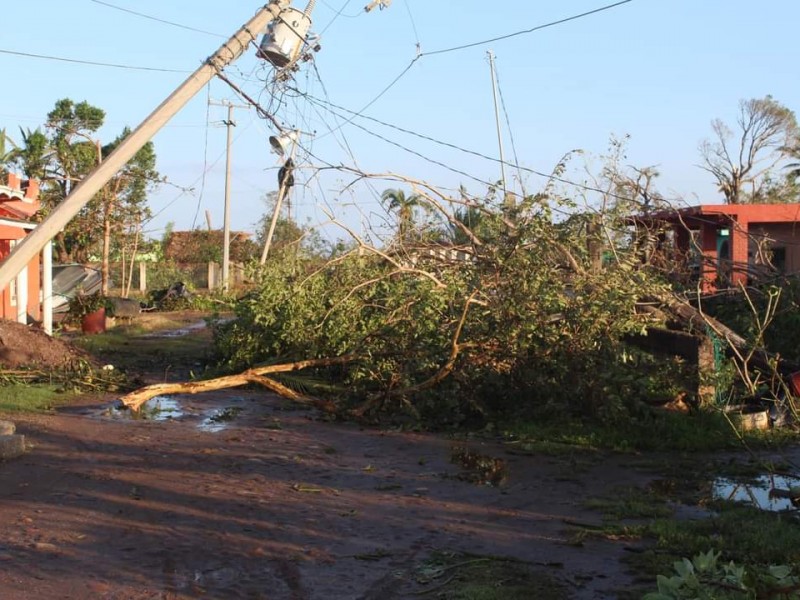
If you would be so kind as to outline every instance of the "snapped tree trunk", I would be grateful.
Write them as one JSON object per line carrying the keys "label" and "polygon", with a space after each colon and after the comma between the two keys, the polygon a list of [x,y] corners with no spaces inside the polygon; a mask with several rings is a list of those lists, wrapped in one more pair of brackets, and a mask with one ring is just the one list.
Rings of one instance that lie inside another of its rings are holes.
{"label": "snapped tree trunk", "polygon": [[334,412],[336,407],[332,402],[304,396],[265,376],[270,374],[291,372],[311,368],[315,368],[346,364],[354,361],[355,357],[349,356],[307,360],[249,369],[241,373],[202,381],[150,385],[123,396],[120,400],[126,406],[133,410],[137,410],[147,401],[157,396],[180,394],[194,394],[241,386],[253,383],[259,384],[284,397],[300,403],[312,405],[328,412]]}

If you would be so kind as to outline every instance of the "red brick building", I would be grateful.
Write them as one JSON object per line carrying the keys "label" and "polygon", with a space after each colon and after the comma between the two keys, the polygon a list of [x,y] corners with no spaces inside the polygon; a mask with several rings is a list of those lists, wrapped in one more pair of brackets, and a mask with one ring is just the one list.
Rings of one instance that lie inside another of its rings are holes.
{"label": "red brick building", "polygon": [[[33,215],[40,209],[38,181],[24,181],[15,174],[8,174],[6,183],[0,182],[0,260],[8,255],[14,245],[24,238],[36,225],[32,220]],[[37,320],[41,319],[41,288],[40,259],[37,255],[8,287],[2,291],[0,303],[0,318],[25,322],[29,316]]]}
{"label": "red brick building", "polygon": [[689,265],[695,265],[704,292],[745,283],[754,276],[771,273],[800,274],[800,203],[784,204],[703,205],[662,213],[649,217],[646,221],[666,223],[672,226],[677,254]]}

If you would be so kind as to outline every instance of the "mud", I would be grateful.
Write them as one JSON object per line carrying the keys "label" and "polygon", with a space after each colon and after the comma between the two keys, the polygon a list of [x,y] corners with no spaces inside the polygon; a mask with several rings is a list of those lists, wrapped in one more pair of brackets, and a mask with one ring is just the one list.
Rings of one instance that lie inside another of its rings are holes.
{"label": "mud", "polygon": [[[435,550],[510,557],[538,565],[569,585],[573,598],[615,598],[631,581],[620,561],[624,545],[600,541],[574,546],[568,522],[600,519],[582,507],[582,499],[620,485],[641,485],[643,477],[613,458],[576,468],[558,457],[507,455],[501,443],[474,440],[465,446],[479,455],[502,458],[509,471],[501,486],[477,485],[463,479],[464,466],[452,462],[454,442],[445,436],[365,429],[356,425],[326,422],[313,412],[290,409],[282,399],[259,393],[240,392],[180,398],[183,416],[167,420],[126,419],[97,416],[114,400],[108,397],[99,406],[90,399],[52,415],[20,418],[17,425],[36,445],[22,460],[0,465],[0,595],[4,600],[88,598],[155,598],[386,599],[419,597],[414,568]],[[221,432],[198,428],[215,409],[241,407]]]}

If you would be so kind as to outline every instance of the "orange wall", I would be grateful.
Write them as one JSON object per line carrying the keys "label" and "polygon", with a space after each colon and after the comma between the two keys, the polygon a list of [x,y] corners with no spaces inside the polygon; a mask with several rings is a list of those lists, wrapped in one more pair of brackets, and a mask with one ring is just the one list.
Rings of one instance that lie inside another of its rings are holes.
{"label": "orange wall", "polygon": [[[35,319],[41,319],[40,300],[40,260],[37,255],[28,265],[28,299],[27,312]],[[25,237],[26,233],[23,229],[6,225],[0,225],[0,258],[5,257],[10,251],[10,240],[19,240]],[[0,305],[0,318],[16,321],[17,315],[17,307],[11,305],[11,292],[9,286],[2,293],[2,301]]]}

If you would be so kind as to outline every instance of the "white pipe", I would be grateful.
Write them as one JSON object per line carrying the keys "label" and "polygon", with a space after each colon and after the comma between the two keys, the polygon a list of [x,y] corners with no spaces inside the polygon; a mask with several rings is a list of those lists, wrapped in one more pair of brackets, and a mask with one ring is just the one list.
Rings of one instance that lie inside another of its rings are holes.
{"label": "white pipe", "polygon": [[42,251],[42,292],[43,296],[42,305],[43,330],[49,335],[53,334],[53,300],[52,257],[52,242],[47,242]]}

